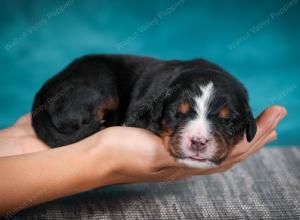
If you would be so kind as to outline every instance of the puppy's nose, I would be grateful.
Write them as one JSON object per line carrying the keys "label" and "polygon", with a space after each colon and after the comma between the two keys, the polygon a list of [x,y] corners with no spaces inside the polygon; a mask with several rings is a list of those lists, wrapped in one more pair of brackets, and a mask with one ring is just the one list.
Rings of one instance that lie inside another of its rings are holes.
{"label": "puppy's nose", "polygon": [[192,137],[191,140],[191,149],[196,152],[203,152],[205,150],[207,141],[205,138],[194,136],[196,137]]}

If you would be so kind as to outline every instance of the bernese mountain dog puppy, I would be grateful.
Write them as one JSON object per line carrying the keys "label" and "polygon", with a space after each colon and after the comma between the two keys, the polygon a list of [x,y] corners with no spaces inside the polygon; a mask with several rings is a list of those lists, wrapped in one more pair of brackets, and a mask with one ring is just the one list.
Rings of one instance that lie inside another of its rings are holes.
{"label": "bernese mountain dog puppy", "polygon": [[223,161],[235,145],[244,138],[244,134],[249,142],[254,138],[256,131],[256,123],[249,106],[247,92],[243,85],[235,78],[217,65],[202,59],[187,61],[172,60],[166,61],[145,57],[122,55],[88,55],[76,60],[51,79],[40,89],[35,98],[32,111],[32,124],[37,136],[49,146],[56,147],[71,144],[91,135],[107,127],[114,126],[129,126],[147,129],[163,138],[166,147],[174,158],[190,167],[213,167]]}

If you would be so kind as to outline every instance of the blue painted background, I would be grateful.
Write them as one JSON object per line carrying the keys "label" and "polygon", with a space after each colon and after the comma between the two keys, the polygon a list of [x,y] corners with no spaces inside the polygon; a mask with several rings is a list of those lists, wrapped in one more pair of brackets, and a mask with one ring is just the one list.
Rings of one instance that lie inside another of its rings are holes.
{"label": "blue painted background", "polygon": [[161,1],[113,1],[109,0],[101,1],[82,1],[78,0],[60,1],[1,1],[0,15],[0,127],[6,127],[10,125],[21,115],[30,111],[33,98],[36,92],[45,81],[61,69],[76,57],[90,53],[128,53],[153,56],[168,59],[188,59],[198,57],[206,58],[219,64],[239,78],[249,90],[253,111],[257,114],[266,107],[272,104],[281,104],[287,107],[289,114],[285,121],[278,127],[279,139],[273,144],[286,145],[300,144],[300,122],[298,114],[300,110],[299,94],[300,74],[300,0],[282,1],[237,1],[233,0],[225,1],[201,1],[183,0]]}

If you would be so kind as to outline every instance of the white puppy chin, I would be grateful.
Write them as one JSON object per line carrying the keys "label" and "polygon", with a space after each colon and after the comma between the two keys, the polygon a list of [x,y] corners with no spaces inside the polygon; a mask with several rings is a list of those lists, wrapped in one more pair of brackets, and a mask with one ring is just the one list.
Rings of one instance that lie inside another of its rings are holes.
{"label": "white puppy chin", "polygon": [[183,164],[184,164],[189,167],[194,168],[213,168],[217,166],[215,163],[208,161],[198,161],[193,159],[187,158],[183,159],[177,159],[177,161]]}

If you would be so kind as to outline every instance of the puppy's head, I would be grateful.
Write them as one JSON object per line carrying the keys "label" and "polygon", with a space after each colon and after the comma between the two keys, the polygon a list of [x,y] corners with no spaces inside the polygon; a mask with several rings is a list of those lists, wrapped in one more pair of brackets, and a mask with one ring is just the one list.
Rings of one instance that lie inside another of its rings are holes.
{"label": "puppy's head", "polygon": [[249,142],[254,138],[256,131],[256,124],[250,109],[248,102],[248,95],[242,84],[232,76],[224,72],[218,72],[214,70],[209,70],[204,72],[196,71],[187,72],[180,75],[171,85],[169,89],[171,91],[161,103],[161,113],[160,122],[162,130],[160,134],[163,138],[167,147],[171,154],[179,161],[191,167],[195,167],[199,168],[206,167],[212,167],[218,164],[224,160],[230,152],[234,145],[243,139],[244,133]]}

